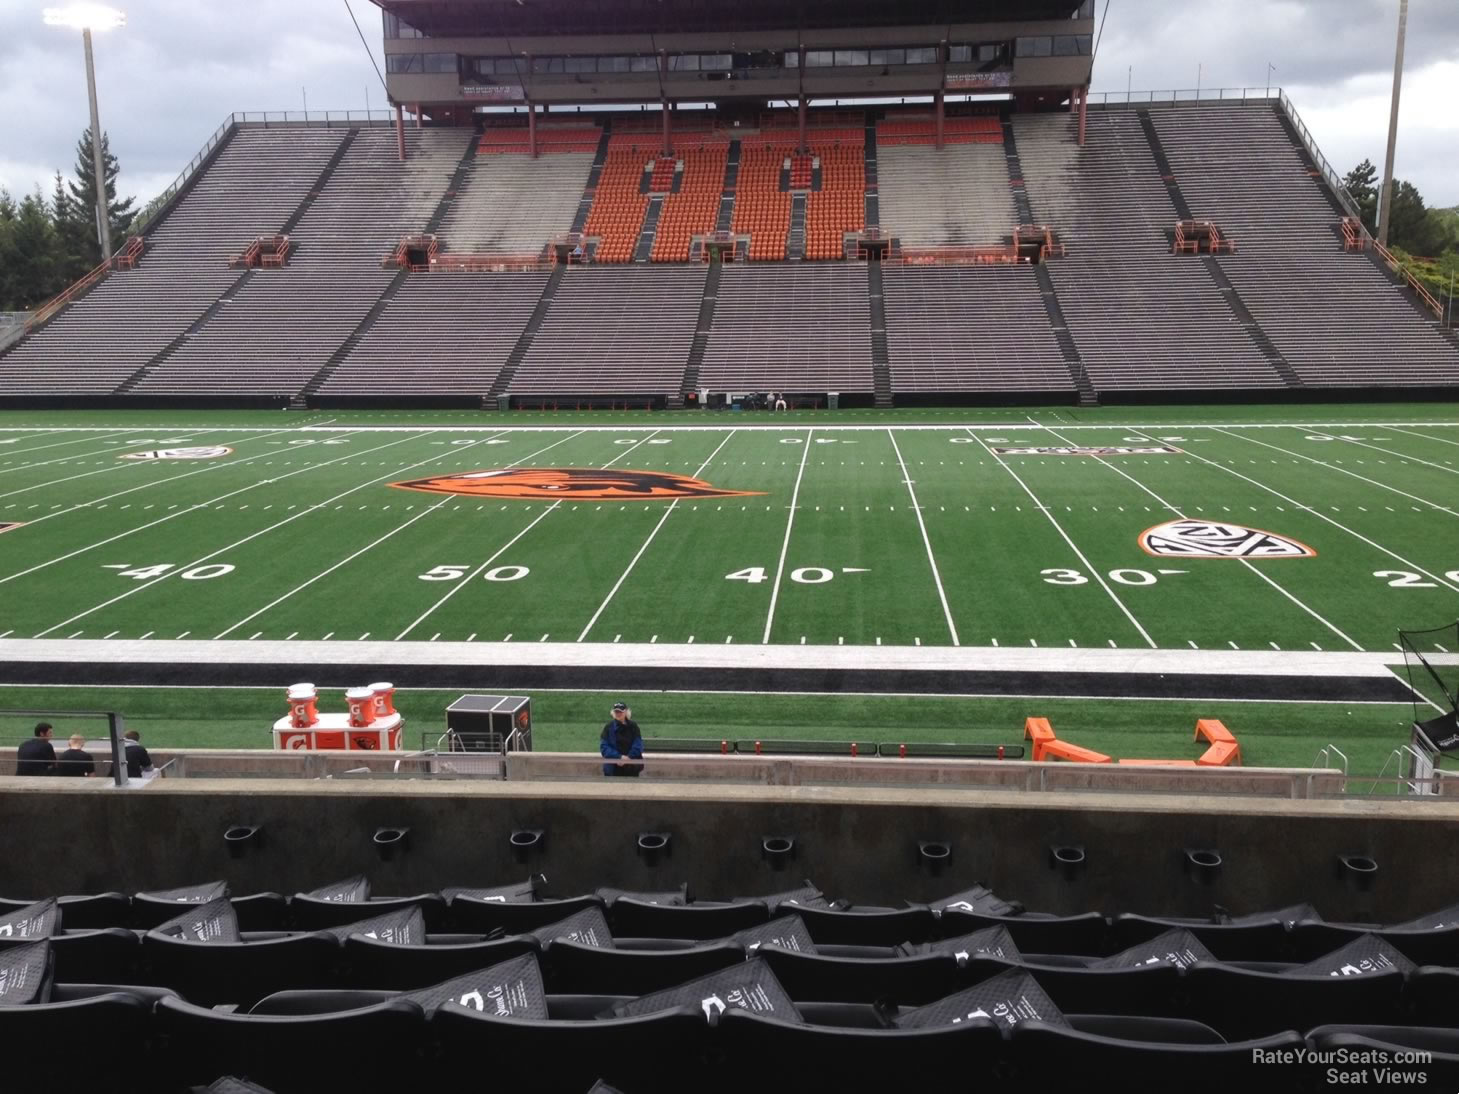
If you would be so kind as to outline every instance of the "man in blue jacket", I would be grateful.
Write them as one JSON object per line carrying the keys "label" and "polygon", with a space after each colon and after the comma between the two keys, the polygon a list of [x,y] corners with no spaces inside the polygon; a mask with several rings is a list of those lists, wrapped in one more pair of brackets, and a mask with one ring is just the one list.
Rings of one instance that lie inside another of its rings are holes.
{"label": "man in blue jacket", "polygon": [[[637,759],[642,756],[643,743],[639,725],[631,719],[631,713],[624,702],[616,702],[612,708],[612,719],[604,726],[600,741],[600,753],[605,759],[614,760],[625,758]],[[644,765],[605,763],[603,767],[604,776],[639,776]]]}

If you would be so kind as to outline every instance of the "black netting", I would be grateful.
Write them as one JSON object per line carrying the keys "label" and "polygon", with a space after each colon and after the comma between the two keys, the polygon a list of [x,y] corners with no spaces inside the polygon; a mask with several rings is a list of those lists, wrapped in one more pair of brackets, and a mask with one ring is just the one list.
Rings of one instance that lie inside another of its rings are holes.
{"label": "black netting", "polygon": [[911,953],[952,954],[961,965],[976,956],[985,956],[1009,962],[1019,962],[1023,958],[1007,928],[1001,925],[983,929],[961,936],[932,942],[921,946],[911,945],[903,947],[903,953]]}
{"label": "black netting", "polygon": [[1407,973],[1415,969],[1416,965],[1389,943],[1376,935],[1369,933],[1361,936],[1339,949],[1308,963],[1286,971],[1286,975],[1318,976],[1325,975],[1340,977],[1370,975],[1397,970]]}
{"label": "black netting", "polygon": [[218,898],[188,909],[180,915],[154,928],[154,933],[191,942],[210,943],[236,943],[241,941],[236,913],[230,901],[225,898]]}
{"label": "black netting", "polygon": [[549,1017],[544,986],[536,955],[530,953],[476,972],[470,973],[422,990],[406,993],[402,997],[418,1002],[429,1016],[442,1005],[451,1002],[495,1016],[545,1021]]}
{"label": "black netting", "polygon": [[[50,942],[44,939],[34,943],[0,950],[0,1006],[22,1005],[48,1002],[50,990],[49,970]],[[20,1046],[11,1046],[13,1050]]]}
{"label": "black netting", "polygon": [[530,903],[538,901],[538,893],[545,885],[546,878],[542,875],[537,875],[522,883],[486,888],[450,888],[442,891],[442,895],[447,901],[462,897],[482,901],[504,903]]}
{"label": "black netting", "polygon": [[1394,925],[1392,929],[1409,930],[1441,930],[1459,927],[1459,905],[1454,905],[1440,911],[1416,918],[1400,924]]}
{"label": "black netting", "polygon": [[50,937],[61,932],[61,914],[58,903],[54,898],[49,898],[22,909],[0,917],[0,937],[12,939],[23,938],[37,939]]}
{"label": "black netting", "polygon": [[347,903],[360,903],[369,900],[370,888],[368,880],[361,874],[339,882],[324,886],[300,895],[319,900]]}
{"label": "black netting", "polygon": [[974,885],[974,887],[930,903],[930,907],[936,911],[958,911],[990,916],[1009,916],[1021,914],[1024,910],[1023,905],[1017,902],[1004,900],[982,885]]}
{"label": "black netting", "polygon": [[408,908],[391,912],[343,926],[327,928],[322,931],[340,939],[356,936],[397,945],[412,946],[426,944],[426,934],[423,914],[419,906],[413,905]]}
{"label": "black netting", "polygon": [[744,902],[759,901],[766,904],[772,916],[776,915],[782,905],[811,908],[829,908],[830,904],[825,900],[823,892],[806,880],[800,888],[758,897],[735,897],[734,902]]}
{"label": "black netting", "polygon": [[201,904],[222,898],[226,898],[229,894],[228,888],[225,882],[220,881],[166,890],[142,892],[139,896],[155,900],[194,904]]}
{"label": "black netting", "polygon": [[1211,961],[1215,958],[1210,952],[1189,930],[1177,928],[1168,931],[1150,940],[1142,942],[1119,953],[1092,963],[1089,967],[1100,969],[1120,969],[1156,965],[1174,965],[1183,969],[1199,961]]}
{"label": "black netting", "polygon": [[971,1019],[990,1019],[1006,1032],[1021,1022],[1034,1019],[1062,1026],[1068,1025],[1062,1014],[1032,976],[1020,970],[1009,970],[970,988],[922,1007],[904,1011],[896,1017],[895,1024],[901,1028],[924,1028],[960,1024]]}
{"label": "black netting", "polygon": [[812,954],[817,952],[813,942],[800,916],[792,914],[740,931],[730,936],[725,940],[744,946],[749,953],[753,953],[761,946],[774,946],[791,951]]}
{"label": "black netting", "polygon": [[687,895],[688,889],[687,883],[676,890],[660,891],[632,891],[605,887],[595,890],[595,894],[609,906],[619,899],[626,898],[645,903],[670,906],[682,906],[688,903]]}
{"label": "black netting", "polygon": [[648,1014],[685,1007],[701,1012],[713,1023],[726,1009],[741,1009],[762,1016],[800,1024],[803,1020],[764,959],[754,958],[744,963],[663,991],[653,993],[613,1008],[613,1014],[624,1017]]}
{"label": "black netting", "polygon": [[544,943],[556,941],[571,941],[594,947],[613,948],[613,938],[603,913],[599,908],[590,907],[564,919],[526,933]]}

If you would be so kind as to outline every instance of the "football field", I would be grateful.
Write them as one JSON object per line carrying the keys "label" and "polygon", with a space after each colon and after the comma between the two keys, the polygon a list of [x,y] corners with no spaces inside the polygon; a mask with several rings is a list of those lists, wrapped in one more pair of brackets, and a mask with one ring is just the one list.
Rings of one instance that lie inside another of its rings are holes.
{"label": "football field", "polygon": [[609,643],[1266,651],[1395,651],[1398,628],[1439,626],[1459,614],[1459,413],[1441,404],[1414,407],[1055,411],[992,410],[914,415],[424,415],[187,413],[73,416],[9,413],[0,418],[0,639],[518,643]]}

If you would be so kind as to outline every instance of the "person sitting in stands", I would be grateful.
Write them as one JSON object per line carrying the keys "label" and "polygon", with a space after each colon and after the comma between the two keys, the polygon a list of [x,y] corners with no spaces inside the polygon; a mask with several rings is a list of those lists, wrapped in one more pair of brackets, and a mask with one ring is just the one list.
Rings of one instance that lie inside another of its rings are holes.
{"label": "person sitting in stands", "polygon": [[76,733],[69,738],[69,748],[59,756],[56,773],[61,776],[90,777],[95,774],[95,763],[93,757],[83,749],[86,737]]}
{"label": "person sitting in stands", "polygon": [[53,726],[46,722],[40,722],[35,726],[33,738],[22,743],[17,749],[15,774],[19,776],[40,776],[52,774],[55,770],[56,756],[51,740]]}
{"label": "person sitting in stands", "polygon": [[124,734],[124,751],[129,779],[140,779],[144,771],[152,771],[153,763],[147,751],[140,743],[140,734],[134,730],[127,730]]}
{"label": "person sitting in stands", "polygon": [[[624,702],[616,702],[612,708],[612,718],[603,728],[600,739],[600,752],[605,760],[618,760],[624,758],[639,759],[644,749],[639,725],[631,717],[631,712]],[[643,769],[643,765],[612,763],[603,764],[604,776],[628,776],[637,777]]]}

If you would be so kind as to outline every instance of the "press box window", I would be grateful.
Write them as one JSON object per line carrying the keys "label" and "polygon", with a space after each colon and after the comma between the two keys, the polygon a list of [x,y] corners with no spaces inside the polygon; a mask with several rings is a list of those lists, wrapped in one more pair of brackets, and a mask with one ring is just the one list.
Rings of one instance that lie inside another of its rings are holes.
{"label": "press box window", "polygon": [[658,58],[655,56],[636,56],[631,58],[630,69],[631,72],[655,72],[658,68]]}
{"label": "press box window", "polygon": [[906,52],[906,64],[932,64],[937,62],[936,50],[932,48],[908,48]]}
{"label": "press box window", "polygon": [[453,53],[430,53],[424,55],[424,71],[428,73],[454,73],[458,71],[457,55]]}
{"label": "press box window", "polygon": [[1016,40],[1017,56],[1022,57],[1046,57],[1052,55],[1052,38],[1045,36],[1039,37],[1021,37]]}
{"label": "press box window", "polygon": [[397,74],[408,73],[420,73],[424,71],[422,54],[391,54],[386,57],[388,72]]}

